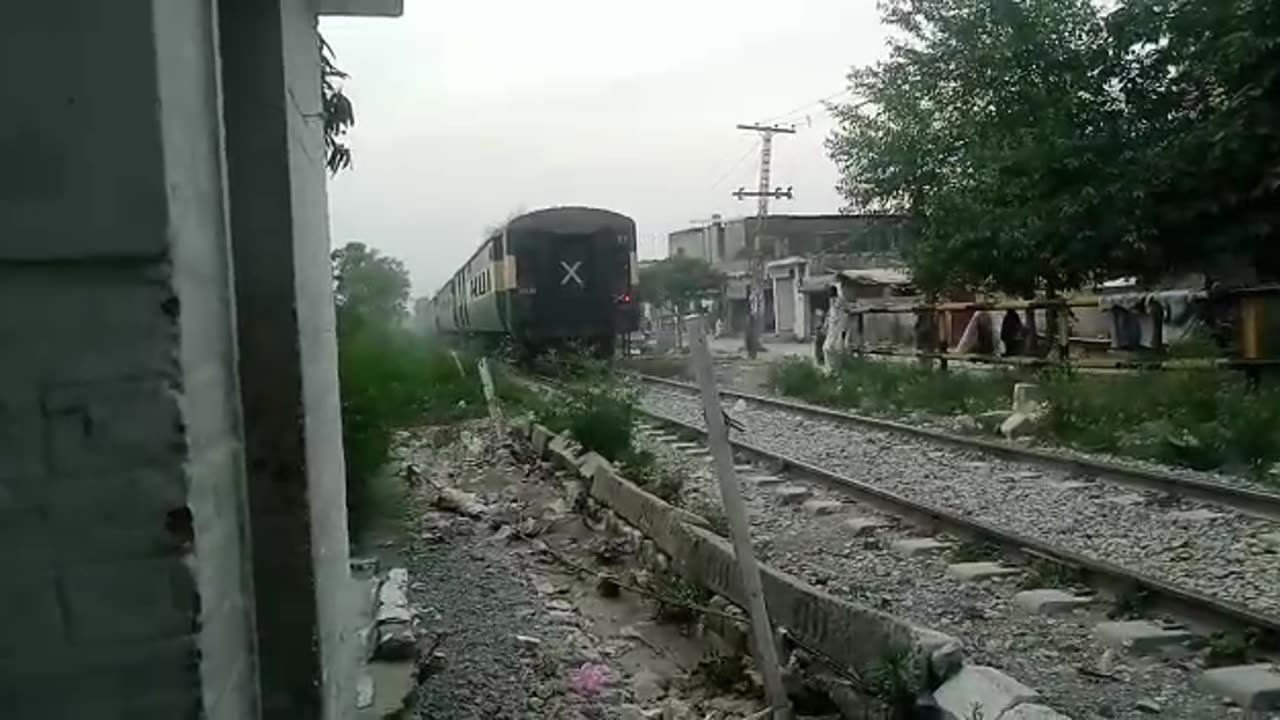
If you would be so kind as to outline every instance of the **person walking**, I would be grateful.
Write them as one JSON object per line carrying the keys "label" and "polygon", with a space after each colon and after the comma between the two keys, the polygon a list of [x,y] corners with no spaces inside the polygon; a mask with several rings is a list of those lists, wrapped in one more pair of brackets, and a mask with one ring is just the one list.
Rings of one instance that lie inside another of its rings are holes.
{"label": "person walking", "polygon": [[817,308],[814,314],[814,354],[816,365],[820,367],[825,366],[824,344],[827,336],[826,333],[826,312],[821,308]]}
{"label": "person walking", "polygon": [[829,305],[827,313],[826,336],[824,343],[824,354],[826,358],[833,358],[844,349],[845,334],[847,317],[847,306],[841,294],[839,285],[833,284],[829,291]]}

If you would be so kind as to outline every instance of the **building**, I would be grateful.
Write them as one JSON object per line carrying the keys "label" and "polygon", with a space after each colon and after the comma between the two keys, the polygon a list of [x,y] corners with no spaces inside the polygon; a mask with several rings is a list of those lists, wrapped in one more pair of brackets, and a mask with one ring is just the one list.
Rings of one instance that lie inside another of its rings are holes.
{"label": "building", "polygon": [[249,720],[272,718],[355,718],[360,646],[355,631],[356,586],[349,563],[321,98],[317,14],[399,15],[401,0],[66,0],[5,4],[0,40],[10,103],[0,120],[0,153],[7,161],[0,189],[0,534],[6,575],[0,597],[0,711],[5,720],[91,718]]}
{"label": "building", "polygon": [[835,215],[769,215],[762,224],[757,217],[722,219],[717,215],[707,222],[669,234],[668,255],[702,258],[728,277],[724,303],[727,331],[738,334],[746,328],[751,239],[758,237],[766,262],[766,273],[770,281],[765,287],[765,332],[804,340],[811,334],[811,315],[816,306],[810,300],[811,277],[831,276],[839,270],[902,269],[902,255],[915,236],[914,224],[904,215]]}

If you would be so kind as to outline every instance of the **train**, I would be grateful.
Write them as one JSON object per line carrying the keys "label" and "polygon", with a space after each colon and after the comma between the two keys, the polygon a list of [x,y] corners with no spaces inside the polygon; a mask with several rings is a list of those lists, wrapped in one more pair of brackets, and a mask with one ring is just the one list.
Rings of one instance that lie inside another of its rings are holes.
{"label": "train", "polygon": [[554,348],[575,344],[600,356],[612,356],[618,337],[626,337],[639,328],[640,311],[635,292],[638,281],[635,220],[625,215],[601,208],[570,206],[549,208],[521,214],[494,231],[434,295],[415,302],[415,323],[422,334],[474,338],[492,345],[505,338],[526,354],[533,355]]}

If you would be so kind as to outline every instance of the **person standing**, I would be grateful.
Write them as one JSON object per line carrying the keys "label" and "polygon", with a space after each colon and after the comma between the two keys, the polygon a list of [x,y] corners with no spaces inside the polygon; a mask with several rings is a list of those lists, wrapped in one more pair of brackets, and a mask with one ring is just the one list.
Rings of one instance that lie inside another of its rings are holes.
{"label": "person standing", "polygon": [[824,355],[828,358],[833,358],[844,349],[844,336],[847,317],[847,308],[840,291],[840,286],[833,284],[829,291],[829,303],[826,326],[827,330],[824,345]]}
{"label": "person standing", "polygon": [[825,365],[824,345],[826,338],[826,312],[821,308],[817,308],[814,314],[814,354],[816,364],[820,367]]}

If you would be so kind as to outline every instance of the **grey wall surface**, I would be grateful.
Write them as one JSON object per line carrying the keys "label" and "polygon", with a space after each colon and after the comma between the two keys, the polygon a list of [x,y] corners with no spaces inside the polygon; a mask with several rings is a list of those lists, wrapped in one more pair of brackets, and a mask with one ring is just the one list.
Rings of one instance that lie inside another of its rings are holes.
{"label": "grey wall surface", "polygon": [[306,0],[221,0],[221,24],[233,248],[235,258],[243,405],[245,409],[252,534],[271,541],[254,543],[254,560],[264,718],[343,718],[354,702],[354,635],[344,614],[353,598],[348,563],[345,496],[323,155],[317,39],[311,6]]}
{"label": "grey wall surface", "polygon": [[8,6],[0,30],[0,63],[25,70],[9,74],[10,111],[0,116],[0,154],[9,162],[0,186],[0,537],[6,563],[0,602],[0,717],[244,718],[255,714],[251,603],[245,556],[244,481],[227,250],[210,3],[194,0],[111,3],[66,0]]}

